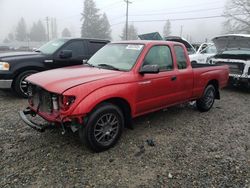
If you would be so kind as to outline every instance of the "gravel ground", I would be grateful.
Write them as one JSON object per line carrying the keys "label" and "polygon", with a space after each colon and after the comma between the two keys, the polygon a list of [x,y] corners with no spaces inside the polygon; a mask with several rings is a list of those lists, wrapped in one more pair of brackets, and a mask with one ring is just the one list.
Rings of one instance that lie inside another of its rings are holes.
{"label": "gravel ground", "polygon": [[[16,98],[9,92],[0,92],[0,153],[1,157],[0,166],[0,187],[241,187],[250,188],[250,92],[237,89],[226,89],[221,92],[222,99],[216,102],[212,110],[206,113],[200,113],[192,105],[183,105],[158,112],[136,119],[134,130],[125,130],[120,141],[114,148],[102,153],[92,153],[80,144],[76,135],[68,133],[62,137],[60,130],[49,130],[44,133],[39,133],[26,126],[18,117],[17,112],[26,107],[26,100]],[[156,146],[149,146],[146,141],[151,138]]]}

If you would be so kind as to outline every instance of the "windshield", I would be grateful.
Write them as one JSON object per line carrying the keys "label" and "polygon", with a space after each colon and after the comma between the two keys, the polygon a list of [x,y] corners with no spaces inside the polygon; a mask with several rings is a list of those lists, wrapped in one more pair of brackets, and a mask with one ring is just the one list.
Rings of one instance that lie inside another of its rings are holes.
{"label": "windshield", "polygon": [[35,50],[45,54],[52,54],[58,49],[66,42],[68,41],[65,39],[55,39],[57,40],[53,40],[49,42],[42,46],[37,50]]}
{"label": "windshield", "polygon": [[222,54],[226,54],[237,55],[250,55],[250,50],[228,50],[223,52],[222,53]]}
{"label": "windshield", "polygon": [[134,65],[144,46],[145,45],[139,44],[108,44],[101,49],[93,56],[92,56],[88,62],[89,65],[110,69],[114,69],[127,71],[131,69]]}

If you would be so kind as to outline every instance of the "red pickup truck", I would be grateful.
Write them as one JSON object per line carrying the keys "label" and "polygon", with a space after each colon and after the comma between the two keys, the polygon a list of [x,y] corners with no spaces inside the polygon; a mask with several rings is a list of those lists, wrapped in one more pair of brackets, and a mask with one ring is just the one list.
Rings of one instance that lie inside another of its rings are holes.
{"label": "red pickup truck", "polygon": [[[100,50],[87,62],[81,66],[76,66],[47,71],[39,73],[29,76],[26,80],[30,83],[28,88],[29,100],[29,107],[19,113],[24,122],[33,128],[39,131],[43,131],[50,126],[60,126],[64,131],[66,127],[71,127],[72,131],[79,131],[80,140],[87,144],[93,150],[99,152],[107,149],[111,147],[117,142],[121,135],[123,128],[131,126],[133,118],[171,106],[190,101],[196,101],[197,108],[203,112],[207,111],[213,106],[214,100],[220,98],[219,89],[227,85],[229,74],[229,67],[221,64],[220,66],[199,64],[191,65],[188,56],[186,49],[182,44],[174,42],[158,41],[127,41],[125,42],[117,42],[108,44]],[[40,116],[48,122],[48,125],[35,123],[31,116]]]}

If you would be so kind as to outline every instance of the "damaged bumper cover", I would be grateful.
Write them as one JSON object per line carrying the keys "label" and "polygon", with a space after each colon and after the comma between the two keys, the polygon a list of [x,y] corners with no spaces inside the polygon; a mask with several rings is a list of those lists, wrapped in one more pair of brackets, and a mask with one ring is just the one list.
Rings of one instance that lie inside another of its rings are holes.
{"label": "damaged bumper cover", "polygon": [[33,113],[30,108],[26,108],[25,110],[21,111],[19,111],[19,115],[22,120],[30,127],[40,132],[44,132],[50,125],[46,124],[38,124],[32,121],[27,118],[27,114],[28,115],[34,114]]}

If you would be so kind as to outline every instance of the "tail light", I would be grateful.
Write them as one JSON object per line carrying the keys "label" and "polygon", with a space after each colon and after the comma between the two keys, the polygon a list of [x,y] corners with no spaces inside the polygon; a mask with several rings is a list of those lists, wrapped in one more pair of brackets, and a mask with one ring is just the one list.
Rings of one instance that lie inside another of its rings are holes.
{"label": "tail light", "polygon": [[70,107],[75,101],[75,96],[68,96],[62,95],[59,97],[59,101],[60,109],[64,111],[68,110]]}

